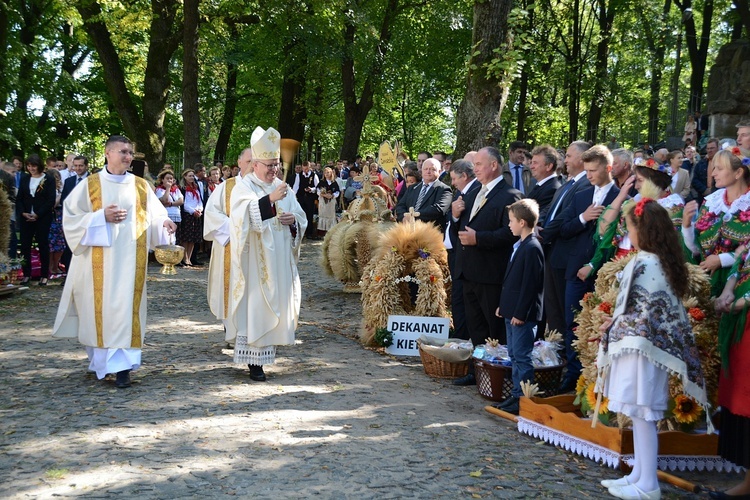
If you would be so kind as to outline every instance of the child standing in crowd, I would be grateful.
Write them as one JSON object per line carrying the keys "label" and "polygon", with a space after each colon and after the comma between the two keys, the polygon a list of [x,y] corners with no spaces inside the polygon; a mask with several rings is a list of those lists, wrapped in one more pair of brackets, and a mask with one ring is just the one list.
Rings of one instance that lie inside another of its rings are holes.
{"label": "child standing in crowd", "polygon": [[191,267],[193,264],[191,260],[196,243],[201,243],[203,238],[200,218],[203,211],[203,203],[199,187],[196,181],[194,169],[188,169],[183,172],[182,178],[183,180],[183,189],[184,203],[182,208],[179,244],[185,247],[184,266]]}
{"label": "child standing in crowd", "polygon": [[604,382],[603,395],[609,398],[609,410],[621,413],[631,418],[633,427],[634,461],[632,472],[623,478],[601,482],[613,496],[625,499],[659,499],[660,495],[657,473],[658,440],[656,422],[664,417],[669,397],[668,380],[671,373],[681,378],[685,393],[707,408],[702,370],[690,323],[681,299],[688,293],[688,271],[679,240],[668,212],[653,199],[643,198],[626,215],[627,229],[633,248],[639,251],[623,270],[612,319],[605,323],[597,363],[600,371],[597,388]]}
{"label": "child standing in crowd", "polygon": [[519,414],[519,399],[522,395],[521,381],[534,382],[534,371],[531,359],[538,323],[542,318],[542,310],[544,285],[544,254],[539,240],[533,233],[539,218],[539,205],[534,199],[522,199],[509,206],[509,226],[512,233],[520,239],[514,244],[514,249],[505,274],[499,305],[496,311],[496,315],[505,319],[508,352],[512,363],[512,376],[513,386],[510,397],[495,407],[513,414]]}

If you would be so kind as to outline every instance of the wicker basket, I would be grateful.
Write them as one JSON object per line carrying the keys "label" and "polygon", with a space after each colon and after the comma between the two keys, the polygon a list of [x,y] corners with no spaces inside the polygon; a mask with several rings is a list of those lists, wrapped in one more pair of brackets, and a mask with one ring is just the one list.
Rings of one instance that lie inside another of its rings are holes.
{"label": "wicker basket", "polygon": [[[512,386],[512,367],[493,364],[479,359],[473,358],[475,365],[475,373],[479,395],[493,401],[501,401],[511,396]],[[534,368],[534,381],[546,397],[558,395],[564,364],[556,366]]]}
{"label": "wicker basket", "polygon": [[441,378],[459,378],[467,375],[470,359],[462,363],[453,363],[442,360],[425,351],[420,344],[419,351],[425,373],[430,377]]}

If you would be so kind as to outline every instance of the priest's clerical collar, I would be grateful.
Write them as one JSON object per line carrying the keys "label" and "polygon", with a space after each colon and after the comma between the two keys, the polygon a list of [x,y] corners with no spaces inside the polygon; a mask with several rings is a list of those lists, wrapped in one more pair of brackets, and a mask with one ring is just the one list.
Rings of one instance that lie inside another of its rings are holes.
{"label": "priest's clerical collar", "polygon": [[127,175],[128,171],[127,170],[125,171],[121,174],[117,174],[110,171],[109,166],[110,165],[105,165],[105,169],[108,174],[115,176],[122,176]]}

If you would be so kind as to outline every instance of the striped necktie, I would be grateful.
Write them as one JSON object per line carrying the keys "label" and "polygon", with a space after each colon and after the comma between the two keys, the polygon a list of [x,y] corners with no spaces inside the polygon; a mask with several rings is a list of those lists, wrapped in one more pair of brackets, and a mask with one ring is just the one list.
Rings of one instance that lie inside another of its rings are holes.
{"label": "striped necktie", "polygon": [[423,201],[426,194],[429,189],[429,185],[427,184],[423,184],[423,186],[421,190],[414,208],[417,212],[421,206]]}

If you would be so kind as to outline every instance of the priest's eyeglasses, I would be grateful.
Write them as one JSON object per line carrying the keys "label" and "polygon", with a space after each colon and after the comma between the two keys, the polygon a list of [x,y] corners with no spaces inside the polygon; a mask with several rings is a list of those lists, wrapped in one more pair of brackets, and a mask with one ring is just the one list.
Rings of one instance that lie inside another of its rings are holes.
{"label": "priest's eyeglasses", "polygon": [[255,160],[259,163],[264,166],[269,170],[272,170],[277,169],[281,167],[281,163],[267,164],[259,160]]}

